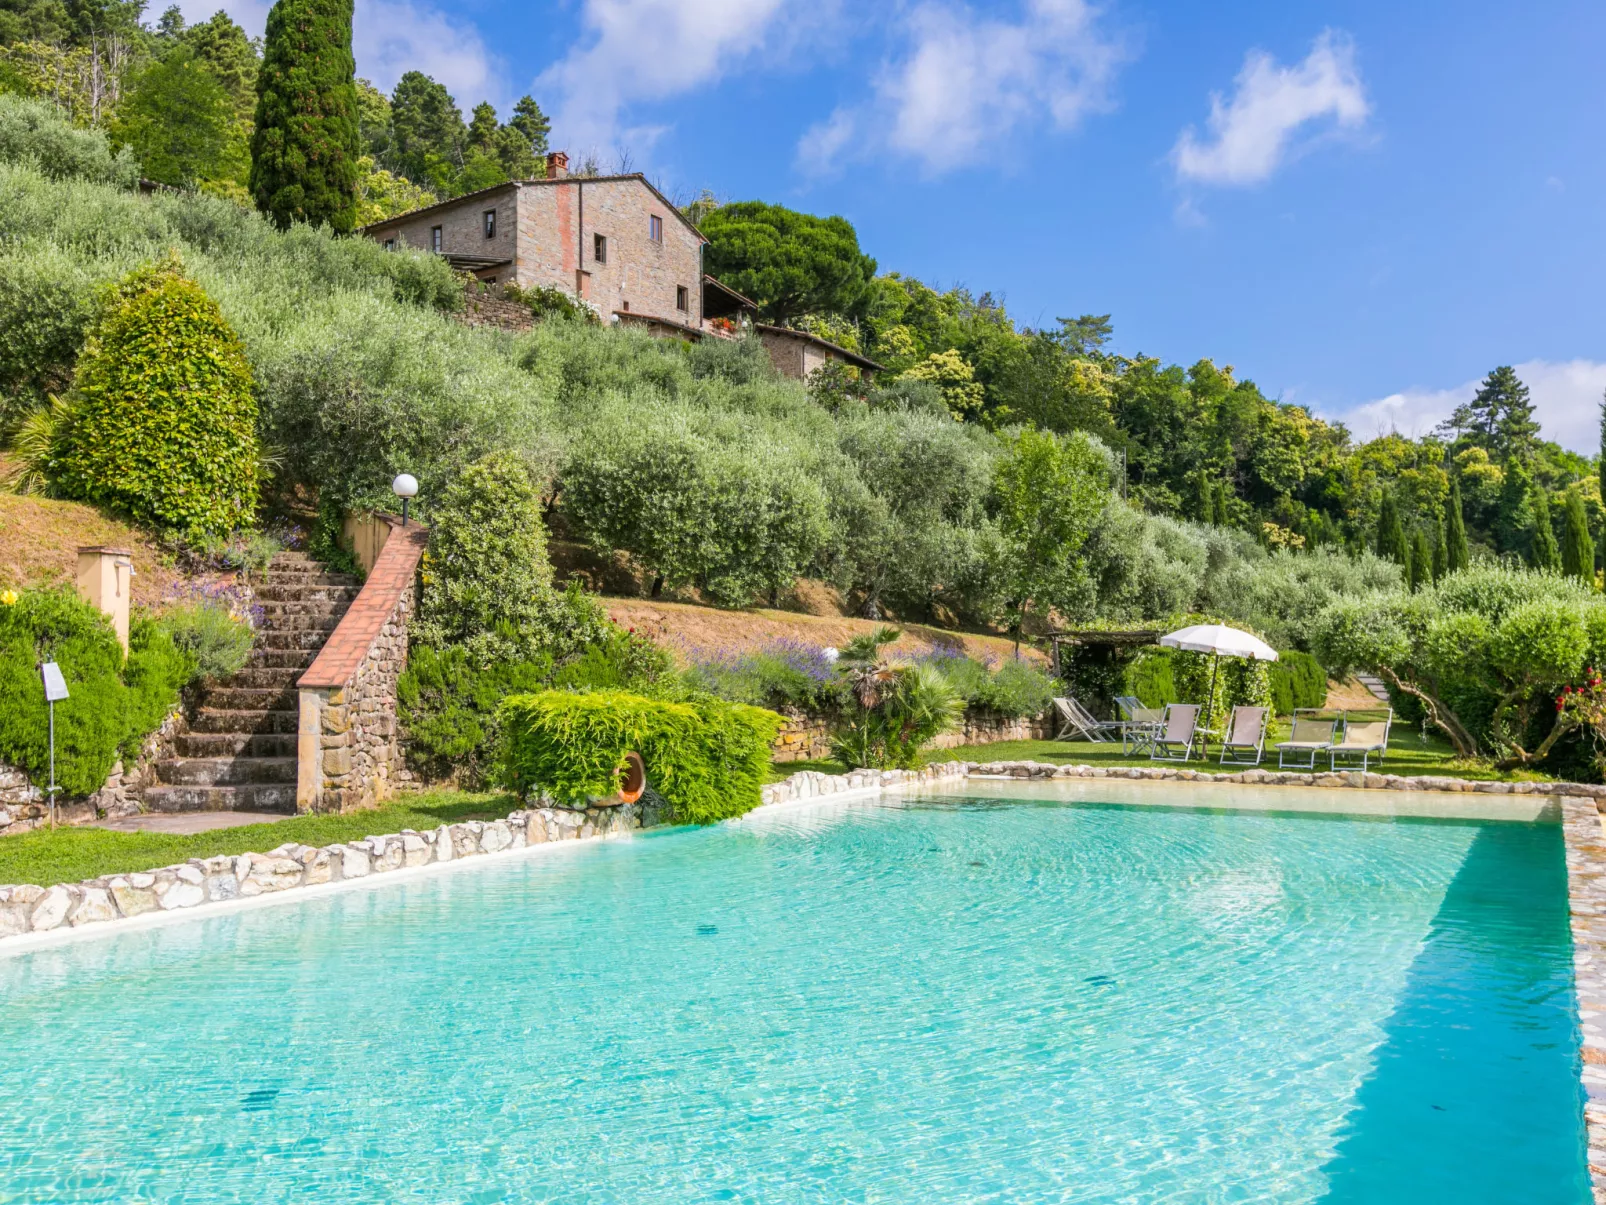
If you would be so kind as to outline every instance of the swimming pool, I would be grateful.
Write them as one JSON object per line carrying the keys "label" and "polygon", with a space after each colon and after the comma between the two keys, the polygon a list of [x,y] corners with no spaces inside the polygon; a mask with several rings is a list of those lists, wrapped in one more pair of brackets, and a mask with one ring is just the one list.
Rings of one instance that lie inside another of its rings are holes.
{"label": "swimming pool", "polygon": [[891,1202],[980,1201],[1579,1202],[1587,1199],[1562,839],[1557,824],[1120,806],[972,781],[964,793],[766,810],[739,824],[565,848],[288,905],[179,922],[0,960],[0,1202]]}

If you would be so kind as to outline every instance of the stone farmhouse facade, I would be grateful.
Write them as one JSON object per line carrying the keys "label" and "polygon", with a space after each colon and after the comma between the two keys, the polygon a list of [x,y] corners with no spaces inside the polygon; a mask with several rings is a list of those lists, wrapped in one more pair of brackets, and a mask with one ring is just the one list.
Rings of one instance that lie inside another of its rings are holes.
{"label": "stone farmhouse facade", "polygon": [[684,215],[640,174],[591,177],[568,176],[566,154],[549,155],[547,178],[509,182],[372,224],[361,232],[386,246],[431,250],[486,283],[558,288],[594,306],[606,321],[617,315],[639,316],[702,333],[702,249],[707,240]]}
{"label": "stone farmhouse facade", "polygon": [[656,336],[690,340],[758,333],[780,373],[804,380],[826,362],[838,359],[869,375],[881,369],[874,362],[806,332],[756,323],[757,306],[702,271],[706,237],[640,173],[608,176],[569,176],[565,153],[548,155],[546,177],[505,183],[371,224],[360,232],[390,248],[429,249],[488,285],[556,288],[592,306],[604,321],[641,328]]}

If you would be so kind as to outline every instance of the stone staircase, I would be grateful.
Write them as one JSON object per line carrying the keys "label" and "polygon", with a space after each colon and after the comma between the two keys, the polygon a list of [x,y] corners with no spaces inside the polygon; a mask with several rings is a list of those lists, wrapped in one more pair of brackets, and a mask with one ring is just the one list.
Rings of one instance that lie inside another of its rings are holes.
{"label": "stone staircase", "polygon": [[262,616],[248,665],[232,678],[208,687],[188,731],[175,738],[175,757],[157,763],[157,784],[144,790],[145,808],[159,812],[224,811],[294,813],[296,809],[298,698],[296,684],[360,590],[358,577],[325,572],[323,565],[295,551],[277,554],[254,592]]}

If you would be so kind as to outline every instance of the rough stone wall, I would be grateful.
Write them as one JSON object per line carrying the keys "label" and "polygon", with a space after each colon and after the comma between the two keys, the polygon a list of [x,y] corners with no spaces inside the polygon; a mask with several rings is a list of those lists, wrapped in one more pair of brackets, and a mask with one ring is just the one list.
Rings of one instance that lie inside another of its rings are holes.
{"label": "rough stone wall", "polygon": [[[607,315],[619,310],[661,317],[697,328],[701,325],[702,242],[646,184],[638,179],[590,180],[571,178],[526,184],[521,187],[518,208],[519,252],[517,279],[522,287],[547,286],[574,292],[577,270],[583,273],[583,295]],[[649,217],[662,218],[663,240],[655,243],[649,236]],[[607,262],[596,261],[595,235],[607,238]],[[688,307],[683,311],[677,307],[677,286],[687,289]]]}
{"label": "rough stone wall", "polygon": [[[392,237],[411,249],[432,250],[431,231],[436,226],[442,227],[442,253],[511,261],[508,266],[487,270],[480,275],[505,281],[512,277],[517,250],[517,185],[509,184],[500,189],[427,211],[415,216],[406,216],[371,227],[366,234],[382,244]],[[487,210],[497,210],[496,235],[493,239],[484,238],[483,215]]]}
{"label": "rough stone wall", "polygon": [[465,299],[465,308],[458,318],[467,326],[487,326],[519,333],[530,330],[534,324],[534,317],[528,306],[508,300],[497,292],[480,292],[478,286],[471,285]]}
{"label": "rough stone wall", "polygon": [[362,590],[299,683],[297,806],[300,812],[338,812],[376,805],[395,789],[403,770],[396,720],[396,687],[407,657],[409,620],[415,607],[418,565],[427,541],[427,528],[394,526]]}
{"label": "rough stone wall", "polygon": [[[83,799],[58,796],[57,823],[70,826],[85,825],[101,818],[113,818],[137,814],[142,810],[141,791],[155,782],[155,765],[173,754],[174,738],[187,728],[182,711],[175,711],[158,729],[147,737],[132,767],[126,767],[123,760],[116,761],[100,791]],[[0,837],[18,834],[49,825],[49,802],[42,790],[32,785],[24,771],[0,762]]]}
{"label": "rough stone wall", "polygon": [[[1019,719],[967,713],[960,726],[934,739],[930,747],[940,749],[1013,741],[1047,740],[1053,735],[1052,722],[1044,717]],[[786,716],[786,722],[773,744],[773,761],[780,763],[826,759],[830,758],[829,728],[824,720],[797,714]]]}

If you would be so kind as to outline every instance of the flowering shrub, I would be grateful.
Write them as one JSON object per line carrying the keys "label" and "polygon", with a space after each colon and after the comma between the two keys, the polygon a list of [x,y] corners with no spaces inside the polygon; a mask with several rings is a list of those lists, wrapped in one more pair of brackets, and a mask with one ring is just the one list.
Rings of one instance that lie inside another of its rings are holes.
{"label": "flowering shrub", "polygon": [[795,640],[773,640],[758,650],[699,649],[688,652],[687,686],[732,701],[817,714],[834,708],[844,699],[843,691],[832,662],[823,648]]}

